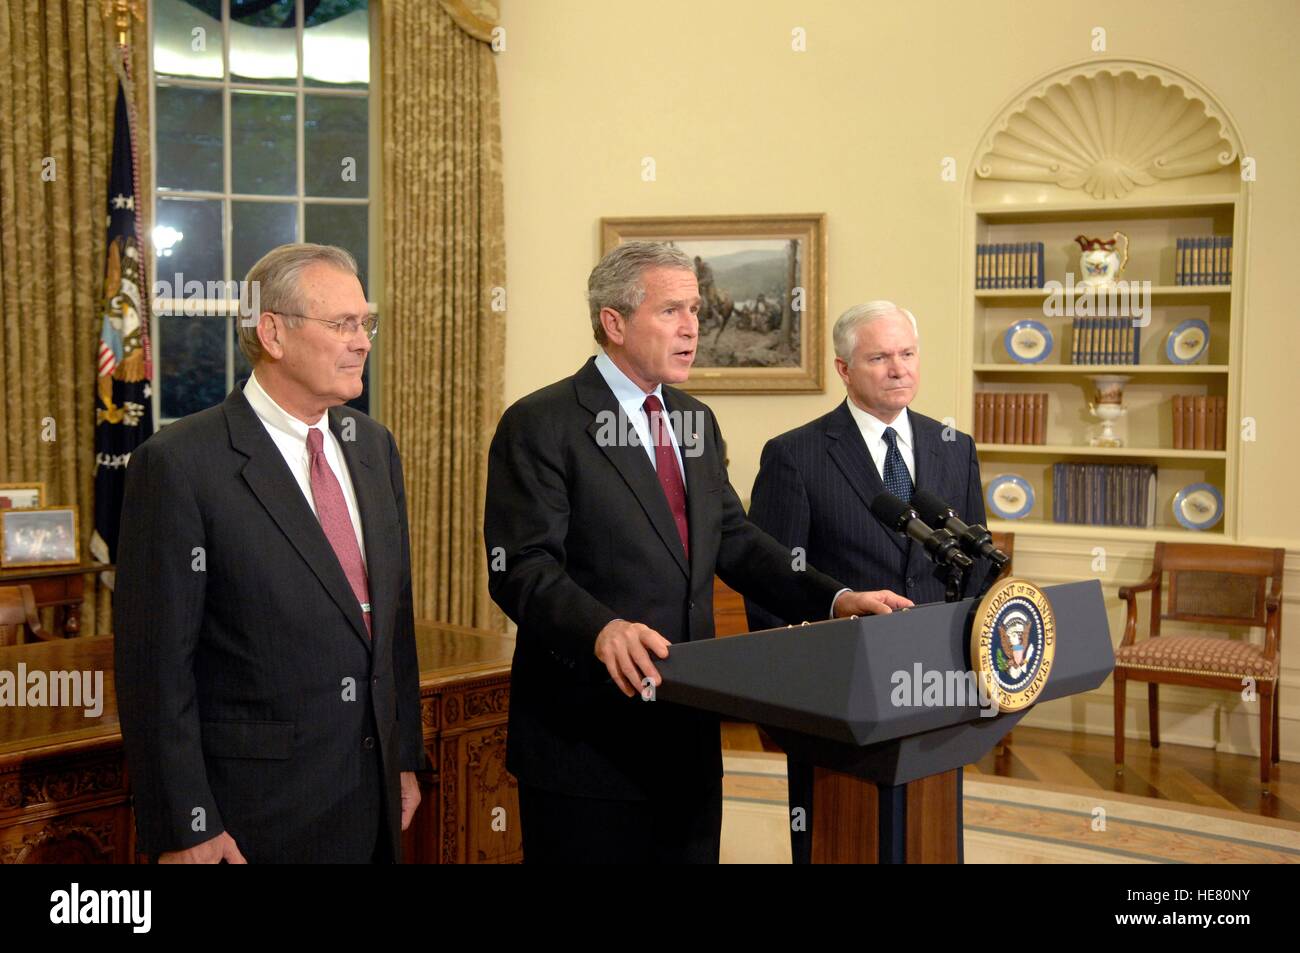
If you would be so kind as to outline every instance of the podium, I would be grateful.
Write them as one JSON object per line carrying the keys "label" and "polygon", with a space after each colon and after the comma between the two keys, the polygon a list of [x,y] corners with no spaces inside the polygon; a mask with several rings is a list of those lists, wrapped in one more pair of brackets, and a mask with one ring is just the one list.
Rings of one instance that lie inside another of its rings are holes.
{"label": "podium", "polygon": [[[1030,711],[998,712],[971,690],[969,639],[978,600],[926,605],[888,615],[828,621],[672,646],[669,659],[655,661],[663,679],[654,698],[762,725],[795,765],[811,767],[811,801],[792,824],[802,822],[811,839],[811,862],[962,862],[961,768],[987,754]],[[1056,621],[1055,660],[1038,701],[1061,698],[1098,688],[1113,669],[1114,657],[1100,582],[1091,580],[1045,587]]]}

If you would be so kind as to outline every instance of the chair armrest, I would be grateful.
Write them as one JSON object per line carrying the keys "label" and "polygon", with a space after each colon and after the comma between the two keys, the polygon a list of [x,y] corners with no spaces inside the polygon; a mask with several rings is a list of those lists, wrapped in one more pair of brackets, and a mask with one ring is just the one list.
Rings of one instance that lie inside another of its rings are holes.
{"label": "chair armrest", "polygon": [[1266,598],[1265,646],[1264,653],[1266,659],[1270,661],[1276,657],[1280,649],[1280,627],[1281,605],[1280,594],[1270,593]]}
{"label": "chair armrest", "polygon": [[1157,566],[1148,578],[1139,584],[1120,587],[1118,591],[1119,597],[1127,602],[1127,609],[1124,633],[1120,647],[1133,645],[1136,640],[1137,618],[1137,593],[1144,591],[1153,592],[1160,581],[1161,570]]}

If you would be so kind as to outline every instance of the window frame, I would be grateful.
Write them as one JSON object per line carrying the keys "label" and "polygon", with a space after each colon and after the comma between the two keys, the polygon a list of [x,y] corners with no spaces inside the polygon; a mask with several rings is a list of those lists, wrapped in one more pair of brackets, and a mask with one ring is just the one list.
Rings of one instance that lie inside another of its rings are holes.
{"label": "window frame", "polygon": [[[304,84],[304,0],[294,0],[297,77],[293,84],[233,80],[230,71],[230,0],[220,0],[223,75],[220,80],[158,75],[154,67],[154,3],[147,3],[149,47],[147,58],[151,154],[149,192],[151,230],[156,227],[159,197],[221,201],[223,262],[223,281],[242,281],[244,276],[232,274],[233,244],[232,201],[249,201],[296,205],[296,240],[304,239],[307,205],[367,206],[368,310],[377,317],[382,284],[381,197],[380,143],[382,138],[379,87],[379,0],[369,0],[367,5],[370,82],[364,90]],[[222,119],[223,191],[167,189],[160,192],[158,184],[157,114],[156,93],[159,84],[185,88],[216,90],[222,93]],[[296,101],[296,192],[290,196],[237,193],[232,190],[231,92],[248,91],[292,93]],[[309,94],[368,100],[367,197],[314,197],[305,195],[305,96]],[[191,300],[154,298],[153,291],[158,278],[159,258],[153,248],[153,235],[141,236],[149,245],[151,263],[148,293],[154,373],[151,396],[155,432],[180,418],[162,416],[162,353],[161,316],[188,315],[197,319],[221,319],[225,321],[225,394],[235,387],[235,351],[238,346],[232,316],[237,315],[238,302],[228,299]],[[369,416],[380,417],[379,360],[382,334],[375,337],[368,360]]]}

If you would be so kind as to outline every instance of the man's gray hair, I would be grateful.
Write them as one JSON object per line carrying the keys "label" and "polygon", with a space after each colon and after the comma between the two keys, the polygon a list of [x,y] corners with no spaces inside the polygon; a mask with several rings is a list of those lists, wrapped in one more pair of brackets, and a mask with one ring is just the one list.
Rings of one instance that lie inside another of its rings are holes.
{"label": "man's gray hair", "polygon": [[625,317],[631,316],[644,300],[646,292],[641,278],[646,270],[659,267],[695,271],[694,263],[686,253],[671,244],[645,241],[633,241],[619,245],[604,256],[590,274],[588,282],[588,301],[592,327],[597,342],[604,346],[607,338],[600,320],[601,309],[612,308]]}
{"label": "man's gray hair", "polygon": [[310,265],[320,263],[329,265],[356,276],[358,272],[355,258],[341,247],[308,243],[292,243],[279,246],[266,253],[252,266],[245,279],[237,328],[239,346],[249,363],[255,365],[264,355],[256,330],[262,312],[270,311],[283,315],[288,328],[302,325],[302,318],[287,315],[302,315],[306,308],[300,286],[301,273]]}
{"label": "man's gray hair", "polygon": [[856,328],[876,320],[896,314],[901,314],[907,318],[919,343],[919,329],[915,317],[909,310],[900,307],[888,300],[873,300],[848,308],[837,320],[833,329],[833,340],[836,356],[847,363],[851,363],[852,354],[856,344]]}

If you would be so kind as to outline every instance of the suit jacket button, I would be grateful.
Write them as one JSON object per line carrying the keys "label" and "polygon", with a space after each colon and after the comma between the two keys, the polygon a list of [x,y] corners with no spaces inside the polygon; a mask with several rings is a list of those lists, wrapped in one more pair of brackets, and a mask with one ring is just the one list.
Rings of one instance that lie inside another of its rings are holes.
{"label": "suit jacket button", "polygon": [[906,584],[907,588],[912,588],[914,585],[914,581],[913,577],[906,577]]}
{"label": "suit jacket button", "polygon": [[363,748],[366,750],[373,750],[375,746],[375,739],[372,737],[366,737],[363,741]]}
{"label": "suit jacket button", "polygon": [[373,676],[372,679],[372,685],[377,686],[379,683],[379,677],[377,676]]}

